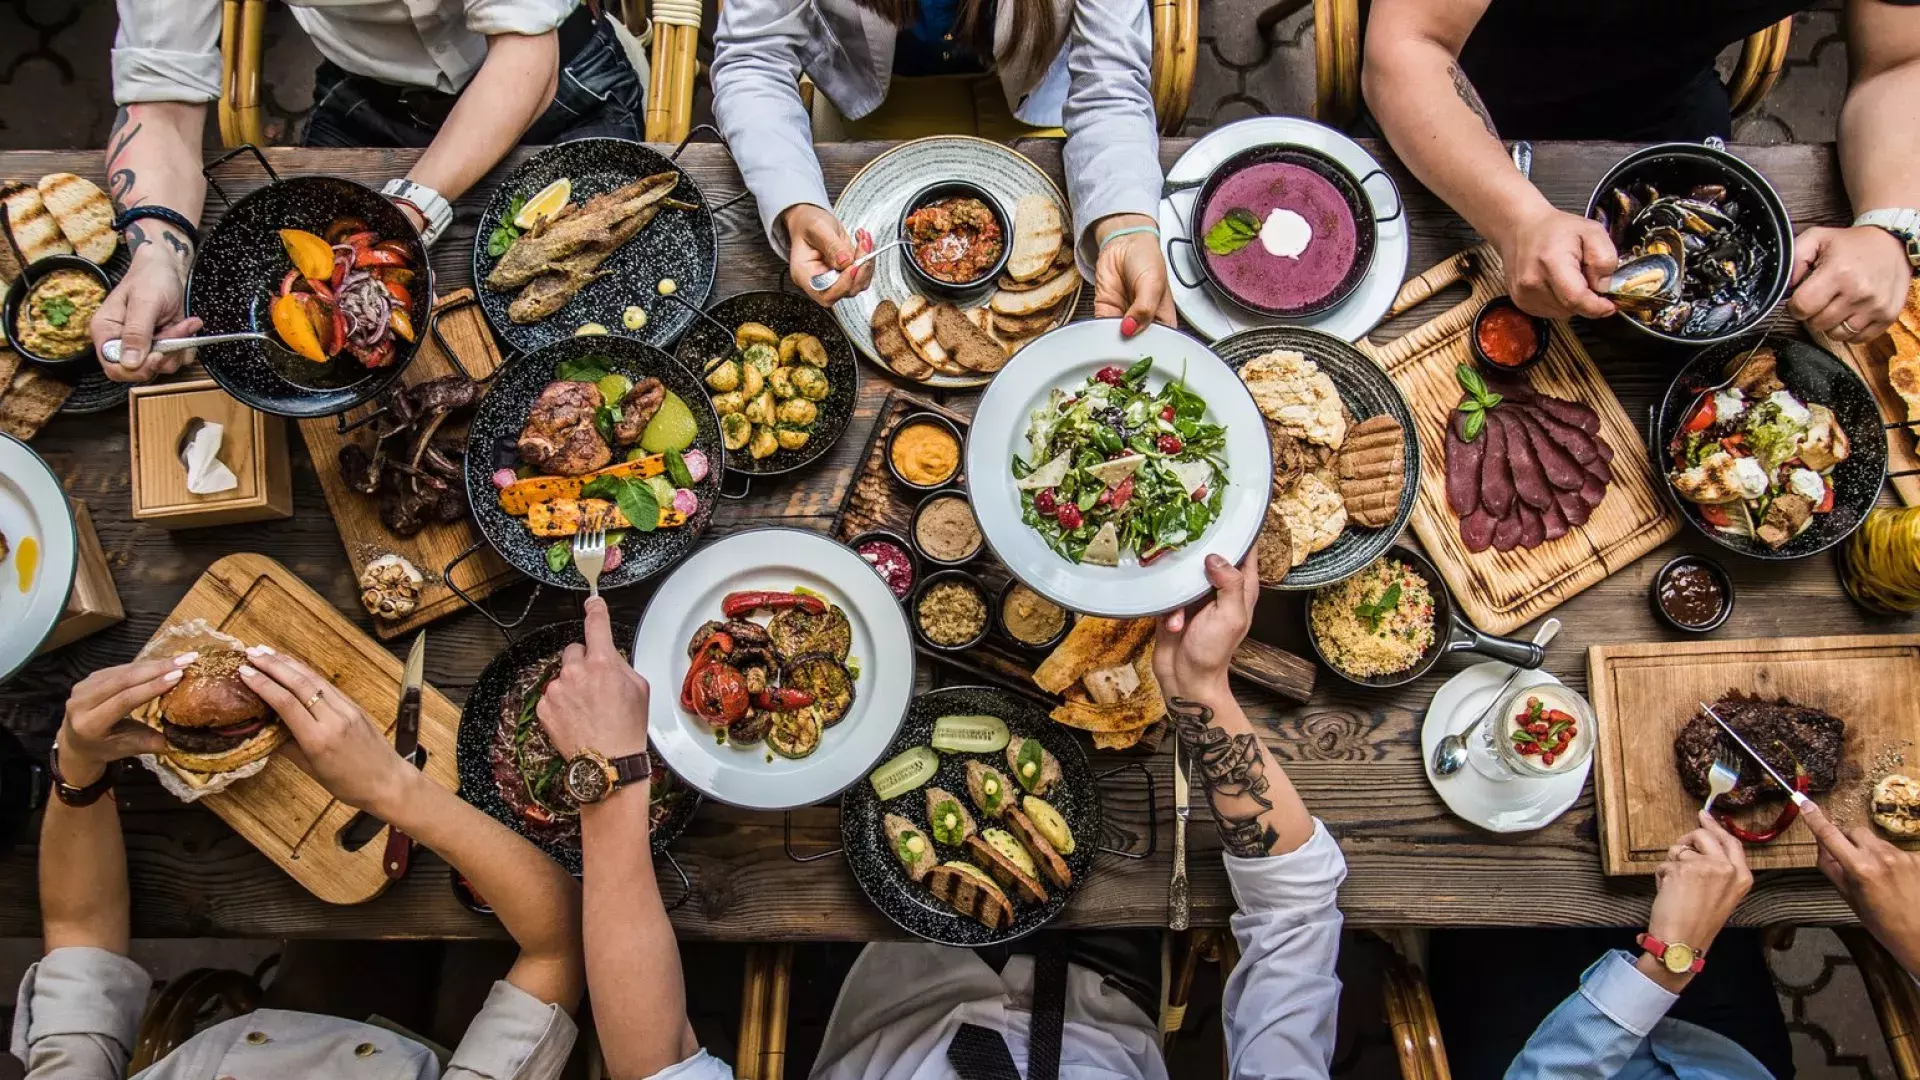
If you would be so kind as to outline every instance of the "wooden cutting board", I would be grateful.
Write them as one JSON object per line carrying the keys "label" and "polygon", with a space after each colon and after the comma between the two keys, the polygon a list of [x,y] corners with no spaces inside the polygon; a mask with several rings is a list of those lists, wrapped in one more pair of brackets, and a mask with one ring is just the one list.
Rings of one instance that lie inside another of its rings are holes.
{"label": "wooden cutting board", "polygon": [[[1860,374],[1872,393],[1886,422],[1895,423],[1909,420],[1908,407],[1889,382],[1888,363],[1898,347],[1920,348],[1920,336],[1897,323],[1889,332],[1870,342],[1841,344],[1818,332],[1810,332],[1814,342],[1836,355]],[[1920,427],[1902,427],[1888,431],[1888,473],[1920,471]],[[1889,485],[1901,502],[1909,506],[1920,504],[1920,474],[1890,477]],[[1903,318],[1920,323],[1915,301],[1911,299]],[[1903,335],[1902,342],[1896,342],[1896,335]]]}
{"label": "wooden cutting board", "polygon": [[[1598,721],[1594,771],[1604,871],[1609,875],[1650,874],[1664,859],[1669,846],[1693,827],[1701,801],[1684,792],[1676,770],[1672,740],[1682,725],[1698,713],[1698,702],[1712,703],[1731,690],[1765,698],[1781,697],[1830,712],[1847,722],[1846,746],[1835,789],[1815,799],[1842,828],[1869,821],[1868,798],[1873,783],[1889,772],[1914,773],[1920,761],[1920,633],[1780,639],[1637,643],[1593,646],[1589,651],[1589,696]],[[1808,828],[1798,821],[1776,841],[1747,847],[1748,863],[1757,869],[1814,867],[1818,849]],[[1766,810],[1740,811],[1735,820],[1763,827],[1781,804],[1772,802]]]}
{"label": "wooden cutting board", "polygon": [[[428,579],[414,613],[399,621],[374,620],[377,635],[389,640],[460,609],[464,603],[440,576],[449,562],[481,539],[470,518],[451,524],[429,524],[413,537],[396,537],[381,524],[377,500],[349,489],[340,474],[336,459],[342,444],[356,440],[370,448],[371,435],[362,430],[339,435],[334,416],[300,421],[298,425],[307,446],[356,578],[368,562],[383,554],[396,553],[411,561]],[[498,368],[503,360],[470,289],[460,289],[436,300],[438,335],[457,353],[470,376],[483,380]],[[477,601],[520,577],[488,547],[483,547],[454,570],[451,579]],[[431,334],[401,380],[411,386],[458,370],[439,341]],[[377,407],[368,403],[348,415],[350,422]],[[464,430],[463,424],[440,429],[444,434]]]}
{"label": "wooden cutting board", "polygon": [[1564,322],[1551,322],[1548,355],[1522,375],[1537,392],[1586,403],[1601,415],[1601,434],[1614,451],[1614,482],[1588,522],[1559,539],[1528,550],[1468,552],[1445,496],[1445,426],[1462,393],[1454,372],[1460,363],[1473,363],[1468,338],[1474,316],[1487,301],[1506,292],[1503,272],[1493,248],[1480,244],[1441,263],[1404,285],[1390,314],[1406,311],[1458,282],[1471,287],[1465,300],[1385,346],[1362,340],[1355,345],[1381,365],[1400,388],[1415,418],[1422,447],[1420,489],[1411,524],[1463,612],[1481,631],[1507,635],[1627,565],[1676,534],[1682,522],[1661,491],[1640,435],[1577,338]]}
{"label": "wooden cutting board", "polygon": [[[361,705],[390,741],[404,665],[283,566],[266,556],[245,553],[226,556],[211,565],[162,624],[167,627],[197,618],[250,644],[265,644],[301,660]],[[388,830],[383,828],[355,851],[348,851],[340,837],[358,812],[339,801],[283,755],[273,755],[264,771],[200,800],[320,899],[337,904],[359,903],[377,896],[389,885],[382,863]],[[424,686],[418,744],[426,752],[425,772],[444,788],[457,791],[456,746],[460,709],[431,686]]]}

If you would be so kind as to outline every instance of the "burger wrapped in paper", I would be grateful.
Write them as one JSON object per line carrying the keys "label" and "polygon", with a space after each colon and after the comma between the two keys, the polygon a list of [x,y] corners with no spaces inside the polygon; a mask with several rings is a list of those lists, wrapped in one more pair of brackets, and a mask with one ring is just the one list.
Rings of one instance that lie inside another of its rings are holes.
{"label": "burger wrapped in paper", "polygon": [[244,684],[238,669],[247,662],[245,642],[195,622],[170,629],[143,651],[142,659],[194,650],[200,653],[170,690],[135,713],[136,718],[162,732],[168,747],[157,756],[192,788],[203,788],[209,779],[222,777],[261,762],[286,741],[289,733],[268,704]]}

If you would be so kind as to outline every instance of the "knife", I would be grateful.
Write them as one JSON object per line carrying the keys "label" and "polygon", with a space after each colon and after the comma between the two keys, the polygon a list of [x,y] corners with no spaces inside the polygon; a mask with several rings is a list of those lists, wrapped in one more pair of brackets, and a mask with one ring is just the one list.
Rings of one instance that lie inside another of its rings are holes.
{"label": "knife", "polygon": [[[426,635],[424,629],[415,639],[407,660],[401,686],[401,694],[394,730],[395,752],[419,768],[420,764],[417,756]],[[409,866],[412,841],[399,828],[390,826],[390,833],[383,860],[386,875],[390,880],[399,881],[405,874]]]}
{"label": "knife", "polygon": [[1798,807],[1803,807],[1812,800],[1783,778],[1780,773],[1762,757],[1740,736],[1706,703],[1700,702],[1700,707],[1739,747],[1745,753],[1754,760],[1781,789],[1787,793],[1791,801]]}
{"label": "knife", "polygon": [[1176,734],[1174,742],[1174,804],[1176,823],[1174,838],[1174,867],[1169,896],[1169,930],[1185,931],[1189,925],[1189,887],[1186,863],[1186,829],[1189,818],[1189,784],[1188,769],[1180,739]]}

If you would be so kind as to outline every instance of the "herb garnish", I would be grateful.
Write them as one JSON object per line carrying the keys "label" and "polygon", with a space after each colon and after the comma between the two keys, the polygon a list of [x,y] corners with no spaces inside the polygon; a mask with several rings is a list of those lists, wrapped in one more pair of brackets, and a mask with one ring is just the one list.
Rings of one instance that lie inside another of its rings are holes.
{"label": "herb garnish", "polygon": [[527,200],[524,196],[515,196],[504,211],[498,224],[489,235],[487,250],[489,257],[497,258],[503,255],[521,235],[521,230],[512,223],[523,209]]}
{"label": "herb garnish", "polygon": [[613,475],[601,475],[589,480],[581,489],[581,498],[602,498],[613,502],[635,530],[645,533],[655,531],[658,525],[659,507],[657,497],[652,488],[639,478]]}
{"label": "herb garnish", "polygon": [[64,329],[75,310],[75,304],[66,296],[53,296],[42,301],[39,306],[42,315],[51,326]]}
{"label": "herb garnish", "polygon": [[1357,617],[1367,621],[1372,632],[1379,633],[1381,621],[1397,609],[1401,594],[1401,584],[1396,581],[1385,590],[1379,599],[1370,604],[1364,603],[1355,605],[1354,610]]}
{"label": "herb garnish", "polygon": [[1231,255],[1246,247],[1258,235],[1261,226],[1258,218],[1245,208],[1234,208],[1207,231],[1204,240],[1205,245],[1212,254],[1220,256]]}
{"label": "herb garnish", "polygon": [[1484,428],[1487,411],[1497,407],[1504,400],[1502,395],[1490,392],[1483,378],[1470,365],[1463,363],[1456,367],[1456,378],[1467,394],[1457,407],[1465,417],[1463,436],[1465,441],[1471,442],[1477,439]]}

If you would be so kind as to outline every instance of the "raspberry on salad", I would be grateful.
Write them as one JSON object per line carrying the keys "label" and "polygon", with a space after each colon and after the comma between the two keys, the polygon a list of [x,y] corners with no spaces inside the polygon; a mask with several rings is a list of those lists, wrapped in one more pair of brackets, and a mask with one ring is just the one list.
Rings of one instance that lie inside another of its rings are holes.
{"label": "raspberry on salad", "polygon": [[1061,527],[1068,530],[1077,529],[1083,522],[1083,516],[1077,505],[1073,503],[1066,503],[1058,506],[1055,516]]}

